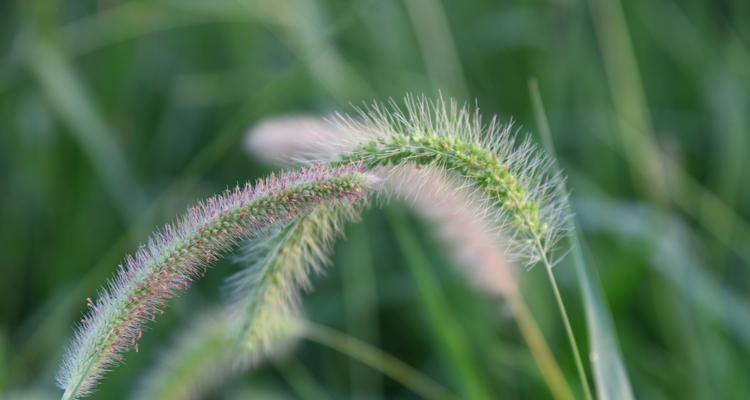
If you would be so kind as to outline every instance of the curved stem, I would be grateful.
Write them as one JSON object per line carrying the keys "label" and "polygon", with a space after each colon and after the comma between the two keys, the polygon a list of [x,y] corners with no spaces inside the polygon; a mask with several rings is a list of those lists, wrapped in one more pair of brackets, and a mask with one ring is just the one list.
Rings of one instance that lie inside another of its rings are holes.
{"label": "curved stem", "polygon": [[580,379],[585,398],[588,400],[593,400],[589,384],[580,353],[570,322],[565,306],[552,270],[552,265],[543,249],[541,243],[537,237],[535,241],[536,248],[540,253],[542,257],[542,261],[545,267],[555,298],[565,329],[568,340],[574,354],[574,358],[576,366],[577,373]]}
{"label": "curved stem", "polygon": [[512,168],[488,147],[456,137],[431,134],[425,136],[418,134],[395,135],[391,138],[371,141],[341,158],[342,162],[359,161],[370,167],[391,164],[397,165],[406,161],[412,161],[419,165],[436,164],[448,169],[456,170],[467,179],[491,196],[499,207],[518,216],[516,228],[533,244],[533,250],[540,261],[544,263],[565,328],[569,343],[573,351],[577,371],[586,400],[592,400],[591,391],[577,344],[565,307],[552,271],[552,265],[542,242],[547,224],[541,220],[541,201],[529,196],[528,192],[535,189],[521,186],[523,180],[514,174]]}

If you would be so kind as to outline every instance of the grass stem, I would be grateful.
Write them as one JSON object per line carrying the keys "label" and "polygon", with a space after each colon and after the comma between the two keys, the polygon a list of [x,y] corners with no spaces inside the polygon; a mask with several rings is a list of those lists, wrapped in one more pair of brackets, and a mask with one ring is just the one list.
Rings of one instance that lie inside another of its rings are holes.
{"label": "grass stem", "polygon": [[518,325],[521,334],[528,346],[554,398],[558,400],[573,399],[574,397],[568,384],[562,372],[536,322],[523,299],[520,295],[509,297],[509,301]]}
{"label": "grass stem", "polygon": [[445,400],[458,398],[445,388],[417,370],[398,359],[356,338],[351,337],[335,330],[309,321],[299,321],[303,326],[301,335],[309,340],[334,349],[355,359],[383,373],[426,399]]}
{"label": "grass stem", "polygon": [[543,249],[539,240],[537,238],[536,245],[541,254],[543,263],[547,273],[561,317],[563,321],[567,337],[573,353],[577,371],[584,393],[584,397],[588,400],[593,399],[590,387],[576,340],[569,318],[552,269],[552,265]]}

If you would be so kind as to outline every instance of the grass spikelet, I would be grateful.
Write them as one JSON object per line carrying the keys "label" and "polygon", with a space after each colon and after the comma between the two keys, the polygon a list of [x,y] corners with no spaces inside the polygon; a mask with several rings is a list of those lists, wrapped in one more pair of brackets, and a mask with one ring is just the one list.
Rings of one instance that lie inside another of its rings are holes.
{"label": "grass spikelet", "polygon": [[330,249],[344,223],[357,217],[360,205],[353,202],[341,202],[331,207],[322,205],[310,210],[287,224],[276,228],[271,234],[252,238],[245,243],[242,256],[237,259],[244,269],[231,278],[229,284],[231,290],[228,307],[212,316],[207,316],[196,322],[193,327],[148,376],[143,386],[137,393],[138,399],[159,399],[186,400],[195,398],[229,377],[246,369],[269,354],[275,355],[294,335],[289,331],[298,325],[289,323],[295,318],[300,288],[310,288],[309,273],[320,271],[327,262]]}
{"label": "grass spikelet", "polygon": [[258,347],[266,347],[278,329],[276,325],[295,310],[299,299],[299,288],[310,289],[310,272],[319,272],[328,261],[328,255],[335,240],[340,234],[344,223],[356,219],[358,215],[359,205],[354,203],[340,203],[333,206],[322,206],[282,228],[277,234],[251,241],[247,244],[241,261],[246,267],[229,281],[232,292],[232,308],[236,319],[242,322],[238,332],[238,339],[243,347],[254,349]]}
{"label": "grass spikelet", "polygon": [[218,257],[242,240],[254,236],[261,236],[273,227],[290,222],[306,211],[323,203],[342,203],[357,200],[365,196],[375,181],[373,176],[364,172],[362,166],[350,165],[334,168],[317,165],[298,172],[283,173],[260,181],[254,186],[246,185],[200,203],[173,225],[167,225],[153,235],[146,245],[141,247],[120,266],[116,275],[95,301],[88,299],[89,307],[65,356],[58,377],[58,382],[65,391],[63,399],[79,398],[91,392],[99,378],[110,368],[122,359],[124,352],[137,349],[145,324],[159,314],[167,300],[188,287],[191,280],[203,274]]}
{"label": "grass spikelet", "polygon": [[[203,398],[214,389],[229,379],[263,362],[266,358],[268,348],[254,350],[235,347],[238,323],[226,309],[216,309],[197,318],[175,343],[144,376],[138,387],[131,398],[141,400],[189,400]],[[276,330],[273,342],[273,356],[277,357],[291,350],[298,336],[299,325],[288,320],[275,322]]]}
{"label": "grass spikelet", "polygon": [[410,163],[420,166],[434,166],[459,174],[494,202],[494,218],[525,265],[531,266],[546,259],[562,233],[568,213],[564,201],[555,190],[561,177],[551,169],[551,161],[535,147],[528,138],[517,143],[511,125],[502,125],[493,117],[487,124],[483,122],[478,108],[461,107],[454,101],[446,101],[441,98],[435,101],[422,97],[406,96],[403,109],[393,100],[387,105],[376,104],[360,109],[357,117],[337,116],[334,121],[345,131],[359,132],[354,136],[366,139],[340,155],[335,161],[345,163],[355,159],[370,168],[382,166],[398,166]]}
{"label": "grass spikelet", "polygon": [[[457,263],[477,286],[496,295],[513,295],[518,289],[516,276],[509,264],[512,260],[512,253],[493,219],[492,202],[479,192],[445,171],[435,167],[417,168],[412,165],[405,165],[397,168],[391,168],[381,175],[385,178],[381,193],[405,202],[419,215],[437,224],[443,240],[452,247],[452,253]],[[364,141],[365,135],[345,131],[343,127],[322,118],[309,115],[291,115],[264,120],[248,132],[246,139],[246,148],[253,156],[272,163],[285,165],[302,162],[309,158],[337,158],[336,152],[347,146],[346,152],[351,152],[356,145],[335,147],[343,140],[351,140],[351,134]]]}

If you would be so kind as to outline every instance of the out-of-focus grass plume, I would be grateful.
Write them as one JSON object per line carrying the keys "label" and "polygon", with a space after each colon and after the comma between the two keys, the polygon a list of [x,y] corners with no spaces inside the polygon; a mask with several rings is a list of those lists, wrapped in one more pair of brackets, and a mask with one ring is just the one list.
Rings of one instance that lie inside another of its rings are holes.
{"label": "out-of-focus grass plume", "polygon": [[[329,115],[365,101],[387,101],[407,93],[438,94],[481,105],[481,111],[533,133],[538,129],[526,82],[535,77],[548,114],[550,131],[568,186],[587,264],[608,308],[635,398],[750,398],[750,197],[747,154],[750,150],[750,4],[744,0],[711,1],[587,0],[490,2],[409,1],[199,0],[13,0],[0,2],[0,350],[0,398],[60,398],[53,379],[73,325],[121,260],[153,231],[198,199],[270,173],[269,154],[252,158],[243,149],[247,128],[279,115]],[[214,392],[216,398],[239,398],[250,393],[281,397],[410,398],[408,365],[419,372],[420,395],[464,394],[466,388],[497,397],[540,398],[550,391],[503,299],[478,293],[456,267],[480,250],[469,246],[459,259],[435,231],[441,226],[400,213],[372,210],[333,247],[329,272],[312,278],[315,291],[303,294],[305,318],[341,333],[338,349],[376,351],[338,351],[304,334],[291,355],[231,377]],[[157,320],[124,365],[110,372],[92,398],[126,398],[197,312],[222,302],[224,281],[240,267],[224,260],[187,294],[169,302],[169,310]],[[576,369],[543,267],[519,272],[518,288],[577,397]],[[573,256],[560,253],[555,271],[581,349],[610,340],[586,329],[590,300],[578,283]],[[379,351],[395,358],[368,358]]]}
{"label": "out-of-focus grass plume", "polygon": [[[402,201],[411,208],[413,212],[436,224],[446,243],[453,246],[452,252],[455,259],[477,286],[495,295],[515,297],[518,284],[502,234],[494,225],[485,200],[478,196],[456,177],[450,176],[450,172],[433,167],[422,168],[406,165],[382,171],[385,187],[383,192],[386,197]],[[354,147],[366,143],[369,138],[361,132],[336,123],[334,119],[326,119],[309,115],[292,115],[263,120],[249,131],[245,141],[250,156],[262,159],[273,164],[286,165],[297,163],[304,164],[323,159],[336,159],[342,153],[349,153]]]}

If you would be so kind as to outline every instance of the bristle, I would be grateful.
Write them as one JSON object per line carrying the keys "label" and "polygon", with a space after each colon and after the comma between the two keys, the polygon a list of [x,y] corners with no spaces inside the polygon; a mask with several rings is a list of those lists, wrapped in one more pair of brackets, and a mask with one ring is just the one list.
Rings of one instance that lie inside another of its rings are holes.
{"label": "bristle", "polygon": [[244,321],[238,334],[238,339],[244,347],[254,348],[266,346],[277,329],[277,321],[283,321],[282,316],[291,314],[296,310],[299,299],[299,289],[310,289],[310,273],[321,271],[324,265],[328,263],[328,255],[336,238],[340,233],[345,222],[353,220],[358,217],[362,204],[351,203],[345,204],[341,203],[333,206],[324,205],[315,209],[290,224],[276,234],[250,241],[245,247],[244,255],[239,262],[246,267],[230,280],[232,310],[237,320]]}
{"label": "bristle", "polygon": [[322,203],[336,204],[357,201],[365,196],[377,179],[373,176],[365,173],[360,165],[351,164],[336,168],[318,165],[296,172],[288,172],[262,180],[253,186],[249,184],[210,198],[189,209],[186,215],[175,223],[167,225],[157,232],[121,264],[116,275],[94,301],[88,301],[89,308],[65,356],[58,380],[69,398],[77,398],[90,392],[102,374],[122,359],[122,354],[134,348],[141,336],[144,325],[162,313],[165,302],[178,292],[187,288],[192,280],[204,274],[206,269],[223,253],[245,238],[264,234],[275,225],[284,224]]}
{"label": "bristle", "polygon": [[275,357],[289,348],[293,338],[295,324],[291,323],[296,317],[300,289],[310,288],[310,273],[321,271],[328,262],[328,255],[335,239],[345,222],[356,218],[363,203],[343,202],[333,206],[325,204],[314,208],[285,226],[276,228],[271,234],[251,238],[245,243],[243,254],[238,260],[244,269],[229,280],[231,292],[227,307],[199,320],[147,377],[136,394],[138,399],[192,399],[209,390],[227,378],[250,367],[270,354]]}
{"label": "bristle", "polygon": [[[542,259],[549,257],[566,224],[569,214],[564,201],[555,189],[562,177],[551,168],[549,159],[535,147],[529,139],[517,140],[518,132],[509,124],[501,124],[495,116],[485,124],[477,106],[460,105],[452,100],[432,100],[417,96],[407,96],[402,104],[392,100],[388,103],[367,105],[359,108],[355,116],[337,114],[327,121],[304,118],[305,123],[294,128],[295,120],[284,120],[264,123],[265,129],[252,132],[260,137],[247,140],[268,157],[277,154],[276,160],[328,161],[333,163],[354,161],[360,162],[369,168],[398,168],[409,165],[432,166],[459,178],[477,191],[476,196],[491,201],[482,208],[495,223],[494,229],[502,231],[507,252],[513,255],[513,259],[526,266],[532,266]],[[261,145],[273,136],[274,127],[284,129],[288,134],[276,137],[271,153]],[[284,137],[290,142],[283,147]],[[290,133],[297,129],[297,136]]]}
{"label": "bristle", "polygon": [[423,97],[407,96],[402,107],[393,100],[386,106],[377,104],[360,108],[357,117],[339,116],[333,121],[339,128],[357,132],[354,136],[369,138],[348,152],[340,154],[332,160],[359,161],[371,168],[380,166],[397,167],[407,164],[438,167],[461,176],[493,200],[496,221],[500,222],[509,243],[525,265],[532,266],[549,253],[560,236],[567,212],[555,189],[561,175],[552,172],[549,159],[534,147],[529,138],[518,142],[511,124],[501,125],[493,117],[488,124],[483,123],[478,107],[459,106],[455,101],[446,101],[441,97],[434,101]]}

